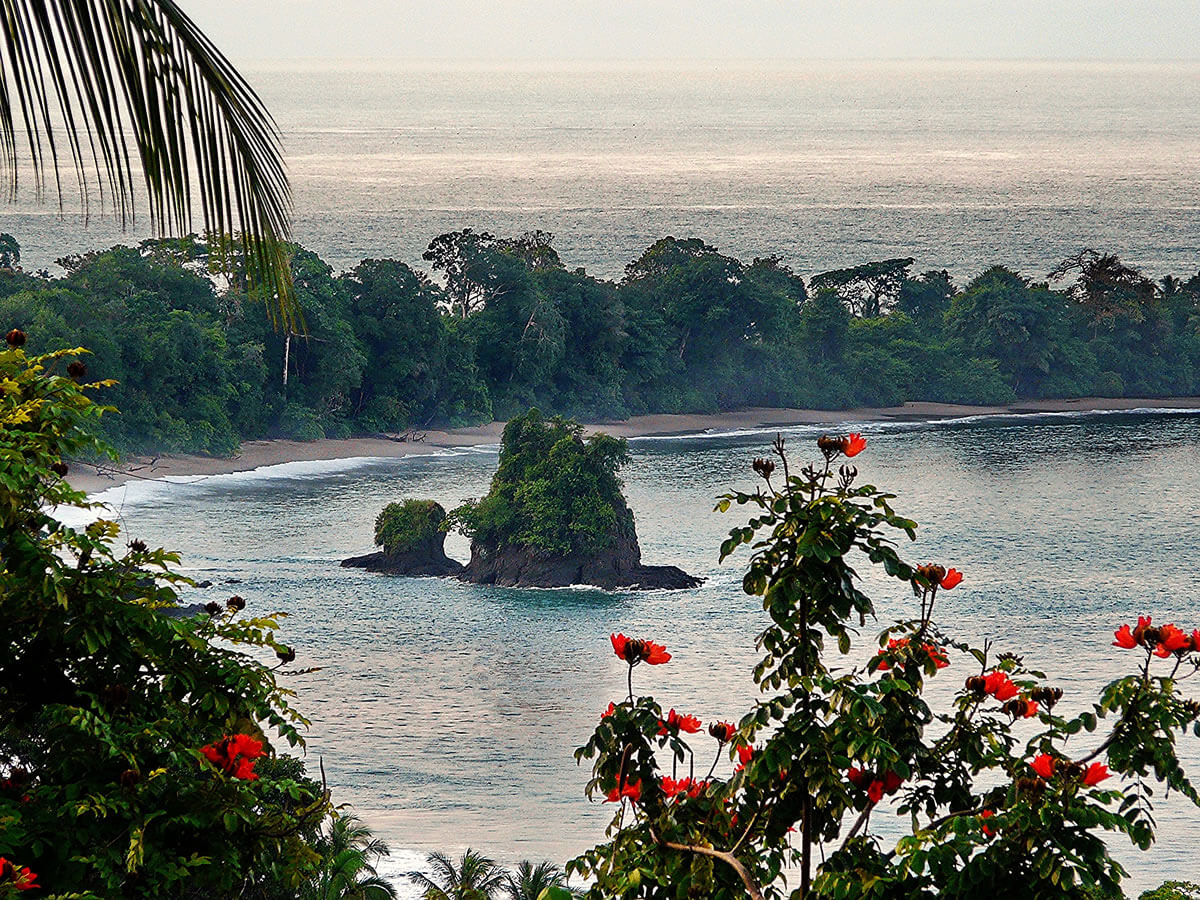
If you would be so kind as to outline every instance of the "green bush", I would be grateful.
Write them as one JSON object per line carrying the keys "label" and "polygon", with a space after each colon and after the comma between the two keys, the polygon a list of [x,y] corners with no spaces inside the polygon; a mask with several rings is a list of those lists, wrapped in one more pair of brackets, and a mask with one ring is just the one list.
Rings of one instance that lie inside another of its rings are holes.
{"label": "green bush", "polygon": [[101,518],[79,530],[54,517],[58,507],[100,509],[66,483],[64,457],[111,452],[91,435],[102,410],[87,395],[106,382],[80,385],[79,350],[27,357],[22,335],[12,334],[0,359],[0,613],[10,636],[0,644],[0,856],[35,873],[48,894],[99,897],[233,896],[246,884],[269,878],[299,885],[310,861],[305,839],[329,808],[326,796],[291,770],[274,770],[261,756],[271,754],[270,737],[297,746],[304,721],[262,656],[290,660],[295,654],[277,641],[278,615],[241,616],[246,601],[235,597],[188,617],[168,615],[177,604],[176,554],[121,539],[119,524]]}
{"label": "green bush", "polygon": [[398,503],[389,503],[377,516],[375,524],[375,544],[383,548],[384,552],[389,555],[413,551],[426,542],[442,533],[442,527],[447,518],[446,512],[440,504],[431,500],[407,499]]}
{"label": "green bush", "polygon": [[478,544],[491,550],[518,545],[554,555],[597,552],[611,546],[619,535],[633,536],[633,519],[622,495],[618,471],[628,460],[627,442],[601,433],[584,439],[580,424],[560,417],[544,418],[536,408],[510,420],[503,431],[498,470],[492,481],[490,492],[482,500],[469,502],[452,511],[450,519]]}

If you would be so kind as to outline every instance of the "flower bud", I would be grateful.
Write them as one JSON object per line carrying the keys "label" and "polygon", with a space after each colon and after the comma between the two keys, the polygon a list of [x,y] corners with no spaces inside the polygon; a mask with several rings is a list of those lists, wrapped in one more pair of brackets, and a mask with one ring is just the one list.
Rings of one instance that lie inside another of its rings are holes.
{"label": "flower bud", "polygon": [[236,612],[244,609],[246,605],[246,601],[239,595],[234,595],[227,600],[227,605],[229,609]]}
{"label": "flower bud", "polygon": [[212,602],[207,603],[204,607],[205,611],[214,616],[218,614],[222,611],[222,606],[213,600]]}
{"label": "flower bud", "polygon": [[276,652],[276,656],[284,663],[290,663],[294,661],[296,657],[294,649],[287,647],[281,647]]}
{"label": "flower bud", "polygon": [[85,375],[87,370],[86,366],[83,362],[76,360],[69,363],[67,369],[68,375],[72,378],[77,380]]}
{"label": "flower bud", "polygon": [[772,460],[764,458],[755,458],[752,463],[752,467],[754,471],[766,480],[770,478],[775,469],[775,464]]}
{"label": "flower bud", "polygon": [[1046,783],[1039,778],[1026,776],[1017,779],[1015,783],[1018,792],[1036,794],[1041,793],[1044,789]]}
{"label": "flower bud", "polygon": [[141,778],[140,773],[133,769],[127,769],[121,773],[118,780],[122,787],[130,789],[137,785]]}
{"label": "flower bud", "polygon": [[978,696],[983,696],[986,691],[986,678],[982,676],[972,676],[967,678],[964,684],[966,690]]}
{"label": "flower bud", "polygon": [[817,439],[817,445],[820,451],[825,455],[827,459],[831,459],[837,454],[842,452],[842,439],[825,434]]}
{"label": "flower bud", "polygon": [[64,463],[60,461],[52,464],[49,469],[61,478],[65,477],[68,473],[69,467]]}
{"label": "flower bud", "polygon": [[14,349],[19,348],[24,346],[27,338],[25,332],[19,329],[15,328],[7,333],[5,337],[7,345]]}
{"label": "flower bud", "polygon": [[133,539],[127,544],[130,550],[136,553],[143,553],[147,551],[147,546],[141,539]]}
{"label": "flower bud", "polygon": [[1029,711],[1029,705],[1028,701],[1019,698],[1015,698],[1001,705],[1002,710],[1007,714],[1015,718],[1025,718]]}

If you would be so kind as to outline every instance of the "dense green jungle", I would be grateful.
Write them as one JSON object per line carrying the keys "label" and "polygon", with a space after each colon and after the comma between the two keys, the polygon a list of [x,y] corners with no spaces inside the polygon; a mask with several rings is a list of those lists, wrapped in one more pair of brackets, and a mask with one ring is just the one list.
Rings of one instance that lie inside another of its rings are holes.
{"label": "dense green jungle", "polygon": [[424,256],[429,274],[392,259],[368,259],[339,275],[313,251],[293,246],[292,267],[302,325],[283,329],[269,317],[270,306],[247,294],[245,271],[217,264],[208,244],[197,238],[154,240],[63,258],[61,275],[21,270],[18,240],[0,234],[0,327],[26,330],[32,353],[81,344],[90,349],[89,378],[118,381],[103,399],[121,412],[103,418],[103,437],[125,452],[232,453],[243,440],[274,437],[314,440],[506,419],[530,407],[594,421],[648,413],[712,412],[750,406],[838,409],[928,401],[996,405],[1031,398],[1180,396],[1200,393],[1200,274],[1153,280],[1111,254],[1085,249],[1052,272],[1035,275],[996,265],[959,287],[946,271],[915,271],[912,258],[876,261],[802,278],[775,256],[742,262],[697,239],[662,238],[626,266],[619,282],[597,278],[563,263],[545,231],[506,238],[467,229],[434,238]]}

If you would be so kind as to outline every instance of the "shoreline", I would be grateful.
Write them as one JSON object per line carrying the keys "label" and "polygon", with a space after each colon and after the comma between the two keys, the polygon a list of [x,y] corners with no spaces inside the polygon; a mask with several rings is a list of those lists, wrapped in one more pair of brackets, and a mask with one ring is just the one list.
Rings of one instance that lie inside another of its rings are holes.
{"label": "shoreline", "polygon": [[[617,437],[632,438],[790,427],[802,425],[838,425],[848,423],[911,422],[985,416],[1012,416],[1070,412],[1117,412],[1140,409],[1200,410],[1200,397],[1168,398],[1090,398],[1032,401],[1005,406],[974,406],[914,401],[897,407],[852,409],[839,411],[779,408],[754,408],[719,414],[662,414],[635,416],[627,420],[584,424],[587,433],[603,431]],[[443,450],[499,443],[504,423],[493,422],[486,425],[426,432],[423,440],[414,442],[380,437],[330,439],[308,442],[285,440],[260,440],[243,443],[237,455],[227,458],[193,455],[133,456],[109,467],[75,462],[67,479],[74,487],[92,494],[136,480],[160,480],[165,478],[229,474],[288,463],[363,458],[393,458],[433,454]]]}

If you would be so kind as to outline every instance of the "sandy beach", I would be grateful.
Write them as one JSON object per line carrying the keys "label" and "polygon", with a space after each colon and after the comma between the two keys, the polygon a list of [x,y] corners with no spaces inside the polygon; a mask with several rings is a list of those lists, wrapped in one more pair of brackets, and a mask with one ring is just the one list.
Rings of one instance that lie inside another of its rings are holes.
{"label": "sandy beach", "polygon": [[[236,455],[225,458],[191,455],[125,458],[118,464],[99,466],[74,462],[69,480],[75,487],[93,493],[136,479],[160,479],[172,476],[219,475],[291,462],[376,457],[398,457],[434,453],[441,449],[498,443],[505,423],[495,422],[483,426],[423,432],[419,442],[377,437],[312,441],[269,440],[245,442]],[[791,426],[896,421],[915,421],[974,416],[1155,409],[1200,409],[1200,397],[1174,398],[1091,398],[1033,401],[1007,406],[971,406],[913,401],[897,407],[852,409],[839,411],[768,408],[754,408],[712,415],[693,414],[636,416],[624,421],[591,423],[584,426],[588,432],[601,431],[625,438]]]}

